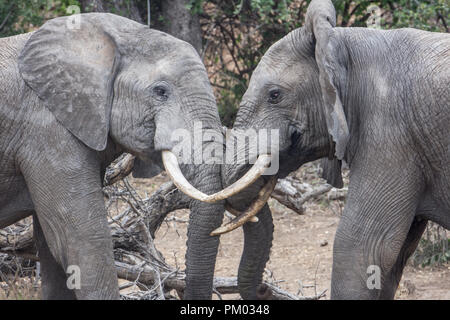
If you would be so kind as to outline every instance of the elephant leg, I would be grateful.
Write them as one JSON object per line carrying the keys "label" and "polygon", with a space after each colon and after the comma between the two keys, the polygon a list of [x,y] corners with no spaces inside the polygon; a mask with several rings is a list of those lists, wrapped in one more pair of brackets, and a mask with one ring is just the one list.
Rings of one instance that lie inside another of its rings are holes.
{"label": "elephant leg", "polygon": [[51,253],[46,241],[38,220],[35,213],[33,216],[33,223],[34,237],[41,267],[40,270],[42,282],[41,288],[42,294],[42,298],[46,300],[76,300],[75,292],[67,287],[67,275],[62,268],[57,262]]}
{"label": "elephant leg", "polygon": [[403,270],[409,257],[413,254],[426,227],[428,221],[415,218],[411,226],[407,236],[401,249],[394,266],[389,273],[386,279],[385,284],[382,289],[380,295],[380,299],[393,299],[394,297],[402,276]]}
{"label": "elephant leg", "polygon": [[77,159],[80,153],[76,152],[63,161],[64,166],[55,165],[56,159],[48,159],[35,163],[28,167],[26,163],[22,163],[22,170],[34,204],[39,225],[51,255],[67,276],[68,289],[72,289],[78,299],[119,299],[118,281],[113,256],[112,241],[105,208],[99,175],[98,163],[95,155]]}
{"label": "elephant leg", "polygon": [[391,285],[386,285],[383,289],[380,297],[383,299],[392,299],[394,296],[402,275],[404,267],[408,259],[415,251],[423,233],[425,230],[429,219],[435,219],[440,222],[441,217],[444,217],[446,213],[439,205],[437,205],[430,193],[426,193],[417,211],[416,216],[412,224],[397,260],[389,275],[389,278],[386,283]]}
{"label": "elephant leg", "polygon": [[404,249],[407,253],[405,244],[413,222],[418,205],[418,201],[422,186],[420,173],[415,171],[415,166],[404,161],[401,168],[393,166],[388,168],[384,165],[371,163],[355,165],[352,169],[347,204],[337,230],[333,250],[333,262],[331,292],[331,299],[378,299],[388,296],[394,291],[391,273]]}
{"label": "elephant leg", "polygon": [[274,227],[271,213],[267,203],[258,214],[259,221],[256,224],[251,222],[244,224],[244,248],[239,267],[238,276],[238,286],[240,294],[243,299],[266,299],[270,294],[264,286],[257,287],[262,283],[262,277],[266,263],[269,259],[270,251],[272,244]]}

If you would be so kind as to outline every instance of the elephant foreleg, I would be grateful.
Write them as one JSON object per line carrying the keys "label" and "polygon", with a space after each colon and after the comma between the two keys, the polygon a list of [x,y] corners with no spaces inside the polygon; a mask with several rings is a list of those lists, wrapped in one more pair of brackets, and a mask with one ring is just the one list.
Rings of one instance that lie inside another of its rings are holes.
{"label": "elephant foreleg", "polygon": [[37,251],[40,263],[40,270],[42,282],[41,289],[43,299],[48,300],[76,300],[75,292],[67,287],[67,275],[61,266],[57,262],[51,253],[48,246],[36,215],[35,213],[33,216],[33,223],[34,237],[37,249]]}
{"label": "elephant foreleg", "polygon": [[387,277],[384,285],[380,294],[380,299],[393,299],[394,297],[402,276],[404,268],[408,259],[414,252],[425,229],[428,221],[415,218],[412,224],[399,254],[397,260],[395,264],[389,273]]}
{"label": "elephant foreleg", "polygon": [[352,169],[347,204],[339,224],[334,244],[331,295],[331,299],[372,299],[391,298],[395,292],[404,262],[414,245],[422,231],[423,225],[416,226],[413,223],[422,186],[420,173],[415,171],[415,165],[400,161],[401,167],[386,168],[383,164],[355,165]]}
{"label": "elephant foreleg", "polygon": [[[77,299],[119,299],[118,281],[113,256],[112,241],[102,194],[97,159],[89,156],[77,160],[77,154],[70,154],[60,167],[54,159],[46,159],[38,163],[34,162],[29,166],[22,162],[22,170],[34,204],[39,225],[38,232],[38,239],[45,239],[46,247],[41,240],[39,245],[44,255],[44,273],[56,270],[56,275],[50,276],[50,288],[54,287],[61,288],[63,275],[67,277],[67,283],[68,289],[73,291]],[[55,265],[54,260],[60,267],[59,271]]]}

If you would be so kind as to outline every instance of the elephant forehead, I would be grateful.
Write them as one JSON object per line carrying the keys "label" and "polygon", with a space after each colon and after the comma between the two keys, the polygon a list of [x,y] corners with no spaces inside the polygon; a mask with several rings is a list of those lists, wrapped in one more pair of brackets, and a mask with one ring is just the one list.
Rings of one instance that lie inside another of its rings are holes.
{"label": "elephant forehead", "polygon": [[152,82],[160,80],[166,80],[175,83],[182,83],[185,85],[197,86],[201,86],[207,89],[210,85],[206,71],[202,65],[198,63],[194,64],[190,64],[180,61],[176,61],[164,60],[166,61],[161,61],[154,65],[149,67],[148,71],[145,76],[145,80]]}
{"label": "elephant forehead", "polygon": [[254,72],[251,78],[248,89],[246,95],[257,95],[261,93],[265,89],[272,86],[277,86],[291,88],[298,80],[298,76],[299,70],[298,65],[293,64],[281,63],[274,64],[271,60],[267,59],[264,61],[262,60]]}

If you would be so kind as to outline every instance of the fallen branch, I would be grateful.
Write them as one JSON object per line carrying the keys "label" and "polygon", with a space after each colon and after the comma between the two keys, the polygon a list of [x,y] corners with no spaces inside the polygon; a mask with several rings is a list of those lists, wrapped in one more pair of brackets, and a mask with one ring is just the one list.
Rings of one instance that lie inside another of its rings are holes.
{"label": "fallen branch", "polygon": [[0,251],[16,251],[27,250],[34,245],[33,238],[32,218],[27,218],[13,225],[0,230]]}
{"label": "fallen branch", "polygon": [[332,189],[332,186],[328,184],[322,184],[315,188],[308,184],[302,183],[298,180],[293,177],[287,177],[287,178],[279,180],[271,196],[271,197],[275,199],[282,204],[299,214],[304,214],[303,204],[309,200],[316,198],[328,192]]}
{"label": "fallen branch", "polygon": [[111,165],[107,167],[104,178],[104,186],[109,186],[126,177],[130,174],[133,168],[135,158],[132,154],[124,153],[111,163]]}
{"label": "fallen branch", "polygon": [[12,13],[12,9],[11,11],[9,11],[2,23],[0,25],[0,32],[3,29]]}
{"label": "fallen branch", "polygon": [[[124,210],[111,216],[109,221],[114,248],[115,263],[119,278],[131,281],[127,286],[135,285],[141,290],[122,296],[126,299],[172,299],[168,291],[176,290],[179,296],[183,296],[186,285],[184,272],[175,269],[166,263],[163,256],[156,248],[153,241],[156,232],[169,213],[179,209],[189,208],[190,199],[178,190],[172,182],[165,183],[149,197],[142,199],[125,177],[132,171],[134,158],[130,155],[123,155],[114,163],[114,167],[106,170],[105,181],[107,186],[103,189],[106,199],[106,207],[109,209],[120,200],[127,204]],[[30,260],[38,261],[35,251],[33,237],[32,219],[28,218],[16,224],[0,231],[0,252],[23,257]],[[289,300],[308,300],[321,298],[324,293],[316,296],[306,297],[294,295],[279,288],[272,283],[264,282],[268,299]],[[214,282],[214,292],[219,295],[224,294],[239,294],[236,278],[215,277]],[[279,187],[278,191],[289,190],[289,196],[293,196],[300,190],[297,181],[291,181],[284,179],[278,183]],[[327,185],[322,188],[306,191],[296,205],[301,207],[304,202],[329,190]]]}
{"label": "fallen branch", "polygon": [[[143,250],[136,245],[136,240],[143,241],[141,226],[138,226],[137,222],[141,216],[153,239],[156,232],[166,217],[169,213],[179,209],[188,208],[189,200],[182,194],[178,190],[171,182],[164,184],[147,199],[142,200],[134,204],[140,215],[132,215],[133,210],[127,210],[115,217],[110,218],[111,234],[113,239],[114,247],[139,252]],[[0,252],[14,255],[22,257],[31,257],[35,250],[34,245],[32,219],[23,220],[11,226],[0,230]],[[123,198],[130,195],[130,191],[118,190],[116,187],[115,192],[111,189],[104,191],[111,199],[111,201],[115,201],[119,198]],[[118,226],[123,224],[125,227]]]}
{"label": "fallen branch", "polygon": [[[152,269],[145,266],[142,267],[119,262],[116,261],[116,266],[119,278],[131,281],[138,281],[141,283],[148,285],[154,285],[155,281],[155,273]],[[298,296],[290,293],[268,282],[262,282],[272,290],[270,299],[277,300],[316,300],[325,296],[325,291],[315,296]],[[239,294],[239,291],[236,277],[215,277],[213,284],[214,291],[220,294]],[[183,272],[179,271],[176,271],[171,274],[161,274],[161,276],[167,275],[164,284],[165,290],[174,290],[183,292],[185,289],[185,276]]]}

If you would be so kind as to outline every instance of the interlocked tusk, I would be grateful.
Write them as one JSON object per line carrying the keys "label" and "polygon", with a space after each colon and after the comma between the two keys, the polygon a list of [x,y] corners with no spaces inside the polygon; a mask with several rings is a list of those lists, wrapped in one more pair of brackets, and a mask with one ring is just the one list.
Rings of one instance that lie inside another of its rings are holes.
{"label": "interlocked tusk", "polygon": [[164,150],[162,153],[162,158],[165,169],[167,173],[171,179],[178,188],[182,192],[197,200],[204,201],[205,203],[209,196],[200,191],[191,185],[186,179],[182,173],[179,167],[178,161],[176,155],[170,151]]}
{"label": "interlocked tusk", "polygon": [[[226,204],[225,202],[225,210],[227,211],[231,214],[237,217],[241,215],[243,213],[235,209],[227,202]],[[255,216],[248,221],[252,222],[256,222],[255,223],[259,221],[259,219]]]}
{"label": "interlocked tusk", "polygon": [[164,150],[162,153],[162,158],[165,170],[179,190],[191,197],[199,201],[211,203],[226,199],[238,193],[256,181],[264,172],[269,167],[271,160],[271,156],[267,154],[260,155],[255,163],[247,173],[237,181],[226,188],[212,195],[208,195],[198,190],[189,183],[181,172],[176,155],[170,151]]}
{"label": "interlocked tusk", "polygon": [[259,192],[256,199],[250,206],[247,210],[234,219],[210,233],[211,236],[215,236],[223,234],[231,231],[241,226],[248,221],[253,217],[261,210],[268,200],[271,194],[274,189],[277,182],[277,176],[273,176]]}

